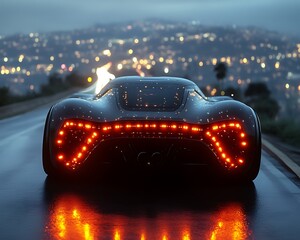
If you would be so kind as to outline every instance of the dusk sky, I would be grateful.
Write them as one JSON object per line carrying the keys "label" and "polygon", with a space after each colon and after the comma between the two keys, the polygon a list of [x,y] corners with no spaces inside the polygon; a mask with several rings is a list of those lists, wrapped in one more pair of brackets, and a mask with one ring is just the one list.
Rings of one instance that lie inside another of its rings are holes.
{"label": "dusk sky", "polygon": [[141,20],[151,18],[157,18],[182,21],[190,21],[195,20],[205,25],[219,25],[256,26],[300,37],[300,0],[182,0],[110,0],[106,1],[102,0],[8,0],[1,0],[0,15],[0,35],[9,35],[17,33],[43,32],[78,29],[92,26],[96,24],[103,24],[113,22],[122,22],[132,20]]}

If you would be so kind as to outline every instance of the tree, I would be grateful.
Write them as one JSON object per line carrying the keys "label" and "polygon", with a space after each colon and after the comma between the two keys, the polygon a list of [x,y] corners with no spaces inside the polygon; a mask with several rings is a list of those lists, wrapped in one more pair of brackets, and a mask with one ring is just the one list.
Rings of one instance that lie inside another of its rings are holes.
{"label": "tree", "polygon": [[223,88],[222,83],[227,74],[227,66],[226,64],[222,62],[218,62],[214,68],[214,71],[216,75],[217,80],[219,81],[220,89],[222,92]]}
{"label": "tree", "polygon": [[245,92],[245,97],[260,97],[258,98],[266,97],[266,98],[270,97],[270,92],[266,84],[261,82],[257,83],[250,83],[248,86],[248,87]]}
{"label": "tree", "polygon": [[10,101],[11,96],[10,95],[10,91],[8,87],[1,87],[0,90],[0,106],[2,106],[9,103]]}
{"label": "tree", "polygon": [[266,118],[269,119],[274,119],[277,115],[280,109],[279,105],[276,100],[271,97],[271,94],[266,84],[264,83],[250,83],[245,91],[246,103],[253,108],[262,119]]}
{"label": "tree", "polygon": [[71,73],[65,77],[65,80],[67,84],[71,87],[83,87],[87,86],[87,83],[86,78],[75,71]]}
{"label": "tree", "polygon": [[54,94],[58,92],[62,91],[66,89],[66,87],[63,81],[63,78],[57,73],[52,73],[48,78],[48,84],[42,85],[41,88],[41,94],[44,95],[49,95]]}

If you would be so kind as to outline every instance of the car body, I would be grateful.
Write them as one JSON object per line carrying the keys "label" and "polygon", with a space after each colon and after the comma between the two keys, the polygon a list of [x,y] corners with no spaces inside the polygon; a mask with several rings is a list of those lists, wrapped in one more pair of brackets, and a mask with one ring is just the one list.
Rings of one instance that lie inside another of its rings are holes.
{"label": "car body", "polygon": [[220,176],[242,180],[253,180],[257,175],[260,167],[261,149],[261,135],[259,119],[253,109],[246,105],[229,97],[206,97],[195,83],[187,79],[171,77],[129,77],[117,78],[106,84],[98,94],[88,93],[81,93],[63,100],[51,107],[45,123],[43,149],[43,164],[45,172],[49,175],[66,177],[99,174],[117,169],[122,172],[143,172],[156,171],[165,172],[191,170],[195,174],[200,174],[208,169],[216,177]]}

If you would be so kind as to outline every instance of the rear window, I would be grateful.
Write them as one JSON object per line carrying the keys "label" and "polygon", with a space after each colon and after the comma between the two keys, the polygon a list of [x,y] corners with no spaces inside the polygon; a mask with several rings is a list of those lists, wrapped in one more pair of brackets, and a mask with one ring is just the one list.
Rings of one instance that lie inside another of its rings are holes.
{"label": "rear window", "polygon": [[127,110],[138,111],[173,111],[177,109],[181,106],[183,100],[183,96],[185,88],[184,86],[178,84],[153,82],[141,82],[135,83],[126,83],[119,86],[119,101],[122,107]]}

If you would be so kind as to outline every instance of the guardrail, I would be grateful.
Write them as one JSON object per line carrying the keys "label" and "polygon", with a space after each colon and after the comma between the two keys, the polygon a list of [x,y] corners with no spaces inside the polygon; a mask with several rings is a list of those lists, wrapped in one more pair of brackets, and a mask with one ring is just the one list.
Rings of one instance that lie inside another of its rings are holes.
{"label": "guardrail", "polygon": [[2,119],[14,116],[20,114],[24,113],[31,110],[46,104],[53,103],[54,103],[60,99],[64,98],[71,95],[72,94],[79,91],[79,89],[73,89],[68,91],[59,93],[54,95],[44,97],[40,97],[26,101],[16,103],[7,105],[0,107],[0,119]]}
{"label": "guardrail", "polygon": [[300,167],[297,163],[297,162],[294,158],[290,158],[287,154],[283,152],[283,149],[278,148],[280,147],[273,146],[275,145],[265,138],[264,139],[263,137],[262,142],[264,149],[271,153],[274,156],[278,159],[284,164],[299,178],[300,178]]}

